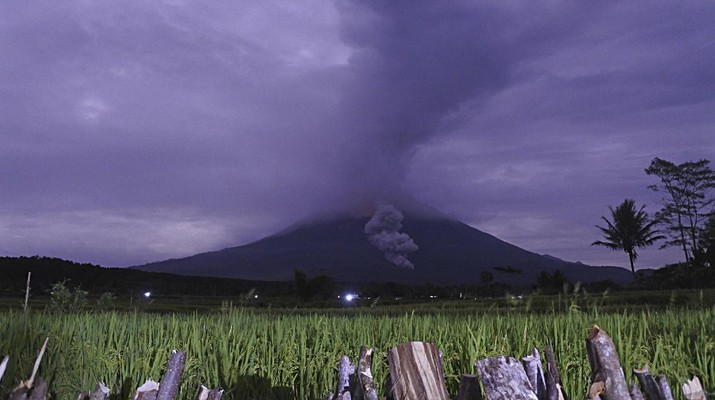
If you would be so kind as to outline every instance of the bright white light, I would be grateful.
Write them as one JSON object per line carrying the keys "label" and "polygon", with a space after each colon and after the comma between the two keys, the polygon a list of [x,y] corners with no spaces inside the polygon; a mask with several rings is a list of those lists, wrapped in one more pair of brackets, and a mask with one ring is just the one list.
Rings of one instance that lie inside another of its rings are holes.
{"label": "bright white light", "polygon": [[357,296],[349,293],[344,296],[345,300],[349,302],[353,301]]}
{"label": "bright white light", "polygon": [[256,294],[254,295],[254,299],[258,299],[259,296]]}
{"label": "bright white light", "polygon": [[144,295],[147,299],[148,298],[151,296],[151,292],[149,291],[148,291],[144,293]]}

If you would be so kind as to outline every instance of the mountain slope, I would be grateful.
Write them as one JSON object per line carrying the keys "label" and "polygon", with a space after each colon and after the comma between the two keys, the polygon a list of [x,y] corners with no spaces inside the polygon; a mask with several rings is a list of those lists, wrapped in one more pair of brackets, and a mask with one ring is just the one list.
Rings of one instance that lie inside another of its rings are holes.
{"label": "mountain slope", "polygon": [[280,233],[246,245],[138,266],[141,270],[193,275],[215,276],[257,280],[292,280],[295,268],[313,275],[324,274],[344,282],[394,282],[415,285],[430,283],[437,285],[468,284],[479,284],[481,271],[491,271],[495,281],[516,285],[533,285],[539,272],[561,270],[572,281],[590,282],[608,279],[621,283],[629,282],[632,276],[626,269],[614,267],[592,267],[577,263],[569,263],[550,256],[545,256],[527,251],[460,222],[440,215],[406,214],[403,231],[410,235],[419,246],[419,250],[407,256],[416,265],[414,269],[399,268],[386,261],[382,253],[370,244],[364,232],[364,226],[370,218],[338,217],[299,225]]}

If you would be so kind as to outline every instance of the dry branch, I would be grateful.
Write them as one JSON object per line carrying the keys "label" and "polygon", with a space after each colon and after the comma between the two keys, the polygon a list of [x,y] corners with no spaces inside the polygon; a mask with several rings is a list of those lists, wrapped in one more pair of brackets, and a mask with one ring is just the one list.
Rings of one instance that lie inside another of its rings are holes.
{"label": "dry branch", "polygon": [[476,364],[478,373],[483,384],[486,397],[487,400],[539,400],[532,389],[525,371],[521,364],[514,357],[508,357],[500,356],[478,360]]}
{"label": "dry branch", "polygon": [[448,400],[449,396],[446,390],[443,367],[437,347],[433,344],[421,342],[411,342],[396,346],[390,350],[387,357],[390,371],[390,386],[389,393],[392,398],[399,400]]}

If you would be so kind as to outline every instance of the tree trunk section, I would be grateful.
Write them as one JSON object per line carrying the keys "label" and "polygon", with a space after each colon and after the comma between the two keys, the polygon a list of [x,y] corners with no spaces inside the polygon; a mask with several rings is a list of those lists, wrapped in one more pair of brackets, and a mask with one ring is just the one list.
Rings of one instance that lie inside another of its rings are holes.
{"label": "tree trunk section", "polygon": [[174,400],[178,392],[180,385],[186,358],[186,353],[174,350],[172,353],[168,362],[167,369],[162,378],[157,395],[156,400]]}
{"label": "tree trunk section", "polygon": [[390,350],[387,357],[390,371],[390,383],[389,395],[396,400],[449,400],[449,396],[446,390],[443,367],[437,347],[432,344],[421,342],[411,342],[409,343],[401,344]]}
{"label": "tree trunk section", "polygon": [[547,400],[547,389],[542,365],[540,355],[538,349],[534,348],[531,354],[522,358],[522,364],[532,388],[532,390],[536,395],[539,400]]}
{"label": "tree trunk section", "polygon": [[599,396],[608,400],[625,400],[630,399],[628,387],[619,359],[615,346],[608,335],[596,325],[591,330],[586,341],[588,358],[592,370],[591,379],[591,383],[603,382],[603,392]]}
{"label": "tree trunk section", "polygon": [[525,371],[521,364],[513,357],[498,356],[477,361],[476,365],[478,373],[483,384],[486,396],[486,400],[539,400],[532,389]]}
{"label": "tree trunk section", "polygon": [[372,366],[372,360],[373,348],[361,347],[359,357],[357,369],[357,373],[354,378],[353,400],[378,400],[377,393],[375,387],[371,370]]}
{"label": "tree trunk section", "polygon": [[637,379],[639,383],[646,400],[665,400],[659,386],[656,382],[654,377],[651,374],[647,366],[642,367],[644,368],[638,369],[634,369],[633,372]]}

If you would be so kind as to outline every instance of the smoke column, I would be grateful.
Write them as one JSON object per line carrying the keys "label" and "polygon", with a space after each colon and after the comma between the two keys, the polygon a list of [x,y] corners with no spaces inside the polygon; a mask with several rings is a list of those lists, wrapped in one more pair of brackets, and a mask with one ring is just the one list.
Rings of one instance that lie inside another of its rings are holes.
{"label": "smoke column", "polygon": [[403,214],[392,205],[379,205],[374,215],[366,224],[364,230],[371,244],[383,252],[386,260],[399,267],[414,269],[414,264],[407,259],[407,253],[416,251],[419,248],[410,236],[405,233],[398,232],[402,229]]}

